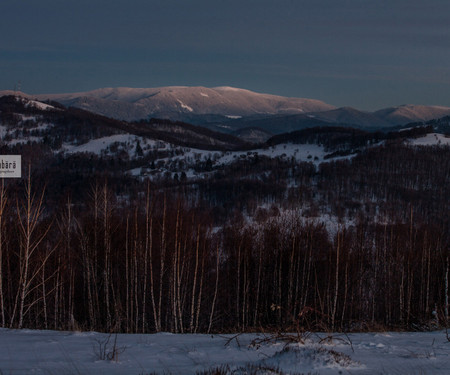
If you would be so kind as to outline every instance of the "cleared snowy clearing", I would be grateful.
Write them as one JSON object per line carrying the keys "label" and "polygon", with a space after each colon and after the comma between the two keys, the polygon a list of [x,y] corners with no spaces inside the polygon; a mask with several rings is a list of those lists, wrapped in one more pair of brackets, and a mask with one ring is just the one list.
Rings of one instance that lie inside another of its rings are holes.
{"label": "cleared snowy clearing", "polygon": [[77,146],[68,144],[63,144],[63,150],[69,154],[80,153],[91,153],[99,155],[104,151],[111,147],[115,143],[129,146],[127,150],[130,155],[134,155],[136,151],[136,146],[137,142],[141,142],[144,145],[148,145],[152,146],[157,142],[155,141],[129,134],[118,134],[110,136],[94,139],[86,143]]}
{"label": "cleared snowy clearing", "polygon": [[26,105],[26,107],[30,107],[31,106],[41,110],[52,110],[56,109],[54,106],[43,103],[38,101],[31,100],[30,99]]}
{"label": "cleared snowy clearing", "polygon": [[[113,348],[114,336],[92,332],[67,332],[0,329],[0,371],[4,374],[131,374],[194,374],[198,371],[220,367],[230,369],[230,373],[239,374],[245,373],[241,369],[256,366],[263,368],[276,368],[288,374],[302,373],[325,374],[349,373],[354,374],[407,374],[448,375],[450,367],[450,345],[444,332],[410,333],[371,333],[343,335],[334,335],[332,342],[319,340],[328,337],[324,334],[311,335],[304,344],[286,344],[282,341],[266,340],[267,336],[252,334],[234,335],[150,334],[117,334],[117,361],[107,359]],[[268,341],[259,345],[250,345],[258,341]],[[271,373],[267,370],[261,373]]]}
{"label": "cleared snowy clearing", "polygon": [[322,146],[314,144],[293,144],[287,143],[261,149],[256,149],[249,152],[231,152],[221,158],[217,162],[220,164],[227,164],[234,161],[236,158],[243,157],[247,155],[256,155],[274,158],[278,157],[293,158],[297,161],[310,161],[318,164],[323,161],[326,154]]}
{"label": "cleared snowy clearing", "polygon": [[434,133],[430,133],[423,137],[418,138],[410,140],[410,144],[417,146],[434,146],[432,145],[446,146],[444,145],[450,146],[450,137],[443,135],[445,134]]}

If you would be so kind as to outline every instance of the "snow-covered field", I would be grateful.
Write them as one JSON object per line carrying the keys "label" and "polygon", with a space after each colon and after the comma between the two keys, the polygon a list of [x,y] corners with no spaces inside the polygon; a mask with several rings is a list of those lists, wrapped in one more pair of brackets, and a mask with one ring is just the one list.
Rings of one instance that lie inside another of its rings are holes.
{"label": "snow-covered field", "polygon": [[217,162],[219,164],[228,164],[242,157],[254,155],[264,156],[272,158],[280,157],[289,159],[292,158],[299,162],[306,161],[310,161],[317,165],[324,161],[324,158],[327,153],[324,150],[323,146],[312,144],[297,144],[288,143],[284,144],[280,144],[262,149],[257,149],[250,151],[229,152],[220,158]]}
{"label": "snow-covered field", "polygon": [[[0,374],[108,374],[141,375],[150,374],[191,374],[213,368],[229,368],[229,374],[244,374],[246,369],[257,367],[267,369],[257,374],[278,374],[268,369],[277,369],[285,374],[401,374],[450,375],[450,345],[443,331],[420,333],[365,333],[345,335],[334,334],[331,341],[325,339],[327,334],[311,334],[304,344],[291,344],[259,334],[226,335],[158,334],[118,334],[117,337],[93,332],[67,332],[0,329]],[[113,347],[116,338],[117,359],[112,359]]]}
{"label": "snow-covered field", "polygon": [[115,144],[120,148],[125,150],[131,157],[135,156],[137,142],[141,142],[142,146],[154,147],[157,141],[151,140],[130,134],[118,134],[109,136],[93,139],[86,143],[79,145],[64,144],[62,150],[69,154],[80,153],[92,153],[98,155],[100,155],[109,148]]}
{"label": "snow-covered field", "polygon": [[409,143],[416,146],[437,146],[435,145],[442,146],[450,146],[450,137],[447,137],[443,134],[435,133],[431,133],[419,138],[413,139]]}

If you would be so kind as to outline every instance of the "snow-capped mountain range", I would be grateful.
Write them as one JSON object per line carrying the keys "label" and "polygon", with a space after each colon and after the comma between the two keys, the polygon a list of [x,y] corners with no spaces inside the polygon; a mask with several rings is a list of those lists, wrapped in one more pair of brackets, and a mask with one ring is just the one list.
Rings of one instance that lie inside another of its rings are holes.
{"label": "snow-capped mountain range", "polygon": [[[259,128],[274,134],[315,126],[341,125],[365,128],[383,128],[415,122],[426,121],[450,115],[450,107],[415,105],[405,105],[387,108],[372,112],[362,111],[349,107],[339,108],[316,99],[294,98],[258,93],[243,89],[230,87],[219,87],[211,88],[201,87],[169,86],[154,88],[103,88],[91,91],[73,93],[28,95],[20,92],[21,96],[42,101],[49,100],[55,101],[67,106],[77,107],[112,118],[129,121],[153,118],[159,118],[184,121],[192,124],[205,125],[216,130],[228,132],[250,127]],[[0,96],[5,95],[18,94],[11,91],[0,91]]]}
{"label": "snow-capped mountain range", "polygon": [[268,115],[279,114],[292,114],[327,111],[335,107],[318,100],[295,98],[289,98],[273,95],[256,93],[248,90],[226,87],[218,87],[214,88],[198,87],[170,86],[171,87],[147,88],[104,88],[92,91],[66,94],[45,94],[31,96],[41,100],[53,100],[68,106],[73,106],[99,113],[107,116],[125,120],[138,120],[144,118],[163,116],[169,117],[178,114],[190,114],[201,115],[212,114],[224,116],[230,118],[260,114]]}

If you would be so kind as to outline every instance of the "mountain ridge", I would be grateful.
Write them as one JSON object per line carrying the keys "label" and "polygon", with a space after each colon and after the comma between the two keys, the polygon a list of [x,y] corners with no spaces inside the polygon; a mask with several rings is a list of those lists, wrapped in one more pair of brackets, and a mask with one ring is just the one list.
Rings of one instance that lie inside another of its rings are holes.
{"label": "mountain ridge", "polygon": [[450,115],[450,107],[418,105],[409,104],[390,107],[371,112],[363,111],[350,107],[336,107],[316,99],[297,98],[254,92],[246,89],[224,86],[209,88],[201,86],[167,86],[150,88],[108,87],[90,91],[58,94],[48,94],[30,95],[20,92],[0,91],[0,96],[14,94],[41,101],[52,100],[69,107],[76,107],[119,120],[132,121],[155,118],[168,119],[174,121],[181,121],[207,127],[225,132],[238,130],[248,127],[259,127],[275,134],[302,129],[318,123],[360,127],[364,129],[374,129],[387,128],[414,122],[426,121]]}
{"label": "mountain ridge", "polygon": [[270,94],[256,93],[249,90],[223,86],[214,88],[179,86],[168,86],[153,88],[104,88],[85,92],[62,94],[46,94],[36,95],[37,99],[44,100],[48,99],[58,101],[65,105],[72,105],[87,109],[93,106],[103,105],[104,111],[108,113],[107,103],[113,101],[115,106],[119,102],[127,103],[126,113],[117,113],[114,117],[122,116],[124,120],[138,120],[144,118],[141,116],[152,117],[159,113],[216,114],[227,116],[246,116],[255,114],[300,113],[332,109],[336,107],[315,99],[291,98]]}

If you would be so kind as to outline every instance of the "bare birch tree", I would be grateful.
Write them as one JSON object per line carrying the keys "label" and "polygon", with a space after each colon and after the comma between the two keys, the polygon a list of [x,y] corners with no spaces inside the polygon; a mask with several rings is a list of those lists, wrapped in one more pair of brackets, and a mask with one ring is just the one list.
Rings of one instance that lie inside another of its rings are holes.
{"label": "bare birch tree", "polygon": [[43,212],[43,208],[44,188],[41,195],[37,197],[32,191],[31,178],[31,171],[29,170],[28,176],[25,188],[25,203],[21,204],[17,201],[17,219],[20,239],[19,258],[19,286],[17,291],[12,315],[11,317],[10,326],[13,327],[16,319],[16,315],[18,315],[17,328],[23,328],[25,313],[28,312],[31,306],[38,302],[37,300],[27,301],[30,292],[34,281],[40,274],[48,259],[51,253],[42,258],[41,262],[37,264],[32,263],[33,256],[37,251],[39,246],[46,236],[50,228],[50,224],[39,233],[38,229]]}
{"label": "bare birch tree", "polygon": [[4,178],[2,180],[0,191],[0,303],[1,317],[2,327],[5,327],[6,322],[5,311],[5,305],[3,287],[3,257],[5,237],[4,228],[4,218],[7,199],[6,189],[4,185]]}

